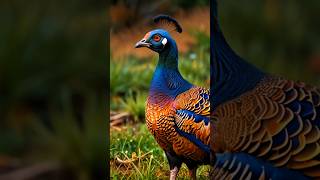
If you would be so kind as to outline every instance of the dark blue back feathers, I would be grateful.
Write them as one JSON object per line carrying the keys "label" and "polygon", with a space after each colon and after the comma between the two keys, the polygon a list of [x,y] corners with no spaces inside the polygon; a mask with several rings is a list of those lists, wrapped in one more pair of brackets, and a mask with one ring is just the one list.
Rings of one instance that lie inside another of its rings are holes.
{"label": "dark blue back feathers", "polygon": [[265,73],[259,70],[245,61],[234,52],[228,44],[225,39],[220,29],[217,17],[217,4],[216,0],[211,3],[211,37],[210,41],[211,45],[211,77],[211,91],[212,97],[211,103],[213,108],[225,102],[234,98],[255,87],[258,82],[265,76]]}

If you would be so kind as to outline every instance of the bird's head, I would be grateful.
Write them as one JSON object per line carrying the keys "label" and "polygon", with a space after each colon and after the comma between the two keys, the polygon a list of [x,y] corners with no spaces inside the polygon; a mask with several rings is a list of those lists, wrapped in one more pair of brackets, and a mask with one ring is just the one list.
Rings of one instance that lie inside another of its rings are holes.
{"label": "bird's head", "polygon": [[163,51],[165,49],[169,47],[173,44],[175,44],[175,42],[168,32],[162,29],[155,29],[157,30],[153,30],[145,34],[145,35],[141,40],[136,43],[135,47],[137,48],[146,47],[154,51],[159,53]]}
{"label": "bird's head", "polygon": [[[170,36],[169,32],[163,29],[156,29],[146,33],[144,37],[139,41],[136,43],[135,47],[137,48],[146,47],[156,52],[160,53],[164,51],[164,50],[176,45],[175,40]],[[157,24],[166,25],[174,28],[174,30],[180,33],[182,32],[182,28],[181,27],[176,20],[171,17],[167,15],[158,15],[152,20]]]}

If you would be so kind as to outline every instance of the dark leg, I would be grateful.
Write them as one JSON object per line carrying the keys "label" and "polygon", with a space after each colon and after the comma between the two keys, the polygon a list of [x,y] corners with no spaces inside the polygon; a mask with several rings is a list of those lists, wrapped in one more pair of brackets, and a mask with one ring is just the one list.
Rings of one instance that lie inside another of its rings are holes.
{"label": "dark leg", "polygon": [[196,163],[197,162],[187,162],[186,164],[189,170],[189,174],[191,179],[194,180],[196,180],[196,175],[197,167],[198,167]]}
{"label": "dark leg", "polygon": [[171,154],[166,152],[166,155],[169,163],[170,169],[170,180],[176,180],[176,178],[180,169],[182,162],[177,156]]}
{"label": "dark leg", "polygon": [[196,180],[196,172],[197,168],[195,166],[193,169],[189,169],[189,175],[192,180]]}
{"label": "dark leg", "polygon": [[208,163],[212,166],[214,166],[216,158],[215,160],[215,154],[212,150],[210,153],[210,163]]}

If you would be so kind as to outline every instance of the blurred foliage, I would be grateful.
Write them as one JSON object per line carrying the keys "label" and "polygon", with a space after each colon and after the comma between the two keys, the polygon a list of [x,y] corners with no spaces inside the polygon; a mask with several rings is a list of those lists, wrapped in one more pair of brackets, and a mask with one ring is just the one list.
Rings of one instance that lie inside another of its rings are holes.
{"label": "blurred foliage", "polygon": [[139,91],[136,92],[136,94],[133,94],[131,90],[129,90],[129,95],[122,100],[121,102],[122,106],[122,110],[129,112],[133,115],[133,118],[135,122],[141,121],[141,119],[144,119],[145,115],[145,104],[147,97],[147,95],[142,93]]}
{"label": "blurred foliage", "polygon": [[35,149],[30,154],[41,160],[45,159],[53,161],[58,161],[64,169],[71,171],[75,179],[87,180],[90,179],[99,179],[104,178],[101,173],[106,170],[104,169],[105,149],[105,135],[101,132],[105,132],[106,128],[101,125],[105,124],[105,117],[100,115],[106,113],[103,104],[105,104],[104,100],[98,100],[94,97],[86,97],[86,102],[80,123],[73,112],[71,102],[64,102],[62,111],[53,110],[50,112],[51,128],[47,127],[39,120],[34,120],[32,127],[33,133],[35,138],[31,140]]}
{"label": "blurred foliage", "polygon": [[11,1],[5,0],[0,2],[0,20],[1,24],[0,33],[0,110],[1,125],[0,130],[0,155],[15,156],[23,166],[47,160],[59,161],[62,167],[68,169],[76,179],[93,179],[102,178],[104,171],[104,161],[105,139],[99,135],[106,132],[106,85],[108,77],[106,47],[107,41],[106,28],[106,7],[103,1],[38,1],[34,0],[26,1],[13,0]]}
{"label": "blurred foliage", "polygon": [[[186,0],[174,0],[170,2],[173,7],[185,8],[188,7],[188,8],[192,7],[205,5],[209,5],[209,1],[205,0],[192,0],[194,1]],[[148,4],[147,2],[149,2],[146,0],[111,0],[111,3],[112,5],[117,4],[121,4],[141,6],[141,5]],[[161,0],[164,1],[169,1],[167,0]]]}
{"label": "blurred foliage", "polygon": [[116,30],[118,29],[131,27],[131,26],[144,21],[152,17],[157,14],[161,14],[165,13],[168,14],[182,10],[187,10],[192,8],[197,7],[209,6],[210,1],[206,0],[160,0],[156,1],[142,0],[111,0],[111,14],[110,12],[112,26],[111,30],[115,29]]}
{"label": "blurred foliage", "polygon": [[209,88],[210,81],[210,77],[207,75],[210,74],[210,37],[204,33],[200,32],[196,32],[192,33],[196,38],[197,43],[191,48],[192,50],[186,54],[181,56],[180,60],[179,61],[179,69],[184,78],[186,79],[193,84],[204,87]]}
{"label": "blurred foliage", "polygon": [[[150,82],[152,77],[154,66],[155,68],[155,63],[154,64],[139,60],[135,58],[129,58],[126,60],[119,60],[117,61],[113,59],[111,59],[110,64],[110,93],[112,96],[119,95],[124,95],[128,93],[128,90],[137,91],[147,91],[149,86],[149,82]],[[150,60],[151,62],[155,62],[156,61],[154,60]]]}
{"label": "blurred foliage", "polygon": [[315,85],[320,85],[320,37],[319,14],[320,2],[315,0],[307,1],[292,0],[280,1],[275,0],[257,1],[244,0],[240,3],[236,1],[229,0],[219,1],[219,9],[220,23],[227,40],[234,49],[243,57],[250,62],[256,65],[267,72],[278,74],[294,80],[302,80]]}
{"label": "blurred foliage", "polygon": [[210,2],[211,1],[205,0],[173,0],[172,2],[173,6],[176,6],[182,8],[192,8],[196,6],[208,6]]}
{"label": "blurred foliage", "polygon": [[6,1],[2,1],[1,4],[2,9],[0,18],[7,24],[0,29],[0,35],[1,43],[0,54],[1,58],[0,65],[0,77],[1,93],[0,106],[2,117],[6,117],[6,113],[10,107],[17,103],[25,102],[29,104],[45,101],[56,101],[63,91],[69,91],[75,94],[81,94],[89,92],[104,91],[105,81],[107,79],[106,66],[106,55],[104,54],[106,46],[105,23],[105,9],[97,2],[90,4],[91,9],[86,6],[90,5],[72,2],[61,5],[62,1],[39,2],[31,1],[18,3]]}

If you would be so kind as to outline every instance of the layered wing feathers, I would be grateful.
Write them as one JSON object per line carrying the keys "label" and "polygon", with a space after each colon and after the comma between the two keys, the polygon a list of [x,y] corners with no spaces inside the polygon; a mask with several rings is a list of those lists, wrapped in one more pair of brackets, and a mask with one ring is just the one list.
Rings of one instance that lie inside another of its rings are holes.
{"label": "layered wing feathers", "polygon": [[295,179],[304,180],[309,178],[297,172],[292,170],[275,167],[271,164],[258,159],[248,154],[244,153],[225,153],[221,154],[217,154],[215,163],[212,168],[211,174],[210,175],[211,179],[218,180],[232,180],[236,179],[243,180],[260,179],[258,180],[277,179]]}
{"label": "layered wing feathers", "polygon": [[198,87],[194,87],[178,96],[177,97],[174,102],[174,108],[176,112],[174,116],[175,118],[175,127],[177,132],[182,136],[186,138],[195,144],[201,149],[207,153],[211,152],[209,146],[210,138],[210,108],[209,95],[209,91],[203,88]]}
{"label": "layered wing feathers", "polygon": [[303,83],[298,83],[280,78],[270,77],[264,80],[253,90],[239,97],[239,98],[226,103],[218,108],[213,115],[213,124],[212,129],[213,133],[212,146],[215,152],[223,151],[238,152],[245,152],[272,163],[276,167],[284,167],[296,170],[301,170],[306,175],[313,177],[320,177],[320,125],[320,90],[306,85]]}

